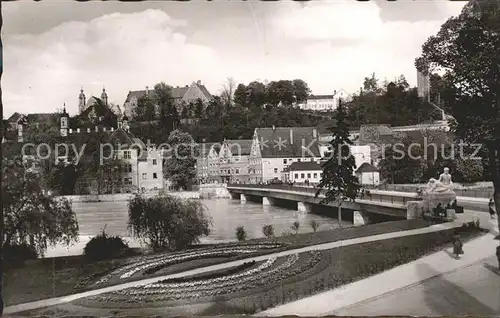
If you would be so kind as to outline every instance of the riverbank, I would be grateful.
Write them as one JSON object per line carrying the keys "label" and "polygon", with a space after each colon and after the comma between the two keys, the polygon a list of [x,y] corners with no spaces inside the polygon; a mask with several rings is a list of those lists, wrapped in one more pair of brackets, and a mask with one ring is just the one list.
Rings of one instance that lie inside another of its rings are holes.
{"label": "riverbank", "polygon": [[[29,262],[24,266],[7,270],[4,279],[5,301],[6,305],[10,305],[52,297],[67,295],[89,289],[88,284],[82,284],[92,282],[119,266],[127,263],[130,259],[119,259],[110,261],[88,264],[84,262],[81,256],[70,256],[51,258]],[[274,242],[287,244],[286,249],[294,249],[302,247],[374,235],[417,229],[428,227],[428,223],[421,220],[405,220],[376,224],[353,228],[349,228],[295,235],[287,237],[279,237],[272,240]],[[238,256],[226,258],[205,258],[179,264],[170,268],[168,273],[172,274],[194,268],[202,267],[237,260]],[[246,244],[257,244],[270,241],[268,239],[247,240]],[[221,247],[232,244],[207,245],[206,247]],[[154,275],[136,277],[136,279],[140,279],[154,276]],[[272,249],[262,254],[275,252]],[[254,254],[245,256],[257,256]]]}
{"label": "riverbank", "polygon": [[[111,301],[113,296],[104,296],[106,292],[123,290],[117,294],[127,295],[129,286],[133,288],[134,284],[125,284],[70,297],[47,300],[42,302],[6,308],[6,314],[46,306],[54,306],[45,309],[22,313],[23,316],[38,315],[48,315],[52,317],[74,315],[84,316],[135,315],[159,315],[163,316],[205,314],[252,313],[266,308],[273,307],[281,302],[288,302],[328,288],[332,288],[373,274],[420,257],[449,244],[452,234],[455,233],[457,224],[443,224],[424,229],[400,232],[343,241],[274,254],[276,269],[294,264],[302,269],[296,268],[291,271],[277,271],[270,268],[270,272],[277,273],[270,275],[270,285],[267,279],[262,280],[265,286],[245,291],[237,292],[231,287],[228,304],[224,295],[210,298],[209,302],[171,307],[151,308],[156,302],[140,304],[141,294],[133,297],[134,303],[120,304],[113,304],[109,310],[83,307],[77,305],[91,305],[82,297],[94,295],[103,295],[105,302]],[[212,272],[217,270],[230,269],[243,264],[243,260],[184,272],[180,275],[170,275],[138,282],[141,284],[151,283],[166,279]],[[149,293],[145,295],[156,295],[168,297],[185,294],[183,292],[177,293],[174,288],[173,292]],[[479,233],[472,229],[462,232],[462,238],[471,237]],[[283,281],[275,281],[281,274],[293,272],[293,275]],[[199,292],[212,290],[212,282],[207,285],[200,285]],[[269,256],[250,258],[258,262],[268,260]],[[256,278],[267,274],[256,272]],[[249,286],[246,284],[238,283],[233,286]],[[319,257],[312,255],[319,253],[326,257]],[[340,266],[331,266],[338,262],[342,262]],[[77,303],[70,301],[75,299],[82,299]],[[120,310],[119,307],[136,307]],[[99,296],[91,301],[95,301],[99,302]],[[306,269],[313,264],[311,270]],[[307,261],[312,257],[314,261]],[[323,265],[318,265],[318,261]]]}

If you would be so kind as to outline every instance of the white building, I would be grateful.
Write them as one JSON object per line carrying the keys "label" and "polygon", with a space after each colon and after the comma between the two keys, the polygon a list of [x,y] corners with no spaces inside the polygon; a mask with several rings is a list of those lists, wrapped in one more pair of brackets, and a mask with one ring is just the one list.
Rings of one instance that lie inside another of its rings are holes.
{"label": "white building", "polygon": [[363,163],[356,171],[356,173],[355,173],[358,178],[360,184],[365,185],[378,185],[380,182],[380,174],[377,168],[376,168],[372,165],[368,163]]}
{"label": "white building", "polygon": [[345,101],[349,100],[350,96],[343,89],[338,91],[334,91],[334,95],[310,95],[307,99],[306,103],[302,103],[298,105],[299,109],[318,111],[332,111],[336,109],[340,100]]}
{"label": "white building", "polygon": [[[354,158],[355,159],[356,167],[360,167],[363,163],[372,163],[371,156],[371,149],[369,145],[351,145],[349,146],[351,154]],[[330,150],[330,145],[328,144],[322,143],[320,146],[320,151],[322,158],[328,156],[329,148]]]}
{"label": "white building", "polygon": [[163,174],[163,151],[153,147],[149,147],[151,148],[143,151],[138,160],[138,168],[139,174],[138,183],[138,187],[141,191],[145,192],[159,190],[163,189],[165,181]]}
{"label": "white building", "polygon": [[313,127],[273,127],[271,128],[255,128],[249,160],[249,181],[253,183],[266,182],[273,180],[282,180],[286,177],[285,169],[294,162],[320,162],[321,156],[318,140],[318,136],[317,129]]}
{"label": "white building", "polygon": [[315,162],[294,162],[286,169],[288,172],[286,181],[294,182],[299,183],[303,183],[307,180],[310,184],[319,183],[322,177],[322,170],[321,165]]}

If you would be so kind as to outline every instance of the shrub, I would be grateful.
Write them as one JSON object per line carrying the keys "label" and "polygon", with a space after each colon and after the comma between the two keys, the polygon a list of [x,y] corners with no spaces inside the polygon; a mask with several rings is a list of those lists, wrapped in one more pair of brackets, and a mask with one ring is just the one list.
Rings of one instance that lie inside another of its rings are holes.
{"label": "shrub", "polygon": [[204,206],[199,201],[182,199],[171,195],[159,195],[150,199],[138,194],[133,197],[129,203],[129,227],[135,237],[142,239],[154,249],[168,248],[172,250],[177,250],[187,248],[190,244],[198,243],[201,236],[210,234],[211,218],[206,215]]}
{"label": "shrub", "polygon": [[125,253],[129,251],[129,247],[127,243],[123,239],[118,236],[108,236],[104,229],[101,234],[95,236],[88,242],[84,248],[84,259],[91,261],[97,261],[110,259],[120,257]]}
{"label": "shrub", "polygon": [[314,232],[316,232],[320,225],[319,222],[318,222],[315,220],[311,220],[310,225]]}
{"label": "shrub", "polygon": [[295,234],[299,234],[298,233],[300,226],[300,222],[298,221],[294,221],[294,222],[291,227],[292,230],[295,231]]}
{"label": "shrub", "polygon": [[274,227],[271,225],[264,225],[262,229],[263,233],[266,238],[269,238],[274,237]]}
{"label": "shrub", "polygon": [[247,237],[247,234],[243,226],[238,226],[236,229],[236,236],[238,241],[245,241]]}
{"label": "shrub", "polygon": [[284,230],[281,234],[281,236],[286,237],[293,235],[295,233],[293,233],[289,230],[288,229]]}
{"label": "shrub", "polygon": [[27,260],[33,260],[38,258],[38,254],[34,248],[29,245],[25,243],[19,244],[7,244],[3,246],[3,253],[5,262],[10,265],[19,265],[23,264]]}

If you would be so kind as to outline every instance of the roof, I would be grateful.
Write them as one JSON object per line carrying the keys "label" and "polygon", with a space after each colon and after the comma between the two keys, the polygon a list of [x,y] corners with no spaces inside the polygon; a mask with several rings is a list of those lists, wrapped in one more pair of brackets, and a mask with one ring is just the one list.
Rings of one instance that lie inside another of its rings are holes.
{"label": "roof", "polygon": [[220,150],[221,145],[220,143],[216,143],[210,142],[212,143],[202,143],[198,144],[198,145],[200,152],[200,157],[204,157],[208,156],[209,152],[213,147],[216,151]]}
{"label": "roof", "polygon": [[[183,87],[176,86],[178,87],[172,87],[171,90],[172,97],[175,99],[182,99],[185,95],[190,86],[187,85]],[[125,102],[130,102],[133,97],[134,97],[138,99],[146,96],[146,90],[139,90],[135,91],[130,91],[126,98]],[[198,86],[198,87],[205,96],[207,98],[212,98],[211,94],[210,94],[205,86],[201,84],[193,83]],[[148,91],[148,95],[152,98],[154,98],[155,94],[154,89],[149,89]]]}
{"label": "roof", "polygon": [[334,97],[334,95],[311,95],[306,99],[333,99]]}
{"label": "roof", "polygon": [[[237,152],[239,152],[239,155],[248,155],[251,153],[251,149],[253,141],[254,140],[226,140],[227,145],[228,145],[231,152],[234,148]],[[237,153],[233,153],[233,155],[236,155]]]}
{"label": "roof", "polygon": [[20,113],[16,112],[14,112],[8,119],[9,122],[16,122],[23,116]]}
{"label": "roof", "polygon": [[377,168],[370,164],[365,162],[356,170],[356,173],[373,172],[379,172]]}
{"label": "roof", "polygon": [[[320,157],[320,154],[318,140],[319,135],[315,127],[278,127],[274,128],[255,128],[255,134],[260,144],[260,150],[262,158],[270,158],[313,157]],[[316,132],[316,138],[313,137],[315,130]]]}
{"label": "roof", "polygon": [[27,114],[26,117],[27,123],[46,122],[55,122],[57,123],[59,121],[60,115],[59,113],[34,113],[30,114]]}
{"label": "roof", "polygon": [[288,168],[289,171],[307,171],[322,170],[321,165],[315,162],[309,162],[305,161],[307,162],[293,162]]}

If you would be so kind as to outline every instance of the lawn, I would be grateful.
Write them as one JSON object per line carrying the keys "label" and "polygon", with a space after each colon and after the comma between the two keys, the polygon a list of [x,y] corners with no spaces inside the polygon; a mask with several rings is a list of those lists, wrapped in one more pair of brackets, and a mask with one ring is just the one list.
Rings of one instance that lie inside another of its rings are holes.
{"label": "lawn", "polygon": [[[257,256],[284,250],[354,238],[426,227],[428,223],[422,220],[404,220],[400,221],[390,222],[327,231],[274,238],[273,242],[286,244],[280,248],[260,250],[250,254],[236,254],[214,257],[206,257],[191,259],[175,263],[161,265],[136,274],[127,279],[117,280],[109,280],[106,284],[95,285],[96,281],[106,275],[124,266],[137,263],[145,258],[144,256],[92,263],[85,263],[81,256],[76,256],[37,260],[27,262],[24,266],[7,269],[4,275],[4,294],[6,306],[10,305],[71,294],[127,281],[162,275],[166,275],[244,258]],[[238,245],[238,243],[210,245],[203,246],[203,249],[210,250]],[[259,244],[271,241],[270,239],[256,239],[247,241],[244,244]],[[166,255],[176,255],[174,252]]]}
{"label": "lawn", "polygon": [[[72,303],[32,312],[25,315],[48,314],[52,316],[82,315],[105,316],[112,314],[133,315],[159,315],[164,316],[195,315],[250,314],[350,283],[417,259],[450,245],[452,235],[458,230],[444,230],[442,231],[341,247],[324,251],[295,254],[268,261],[175,280],[164,281],[147,288],[138,287],[78,300]],[[477,236],[481,233],[478,229],[470,227],[459,229],[463,241]]]}

